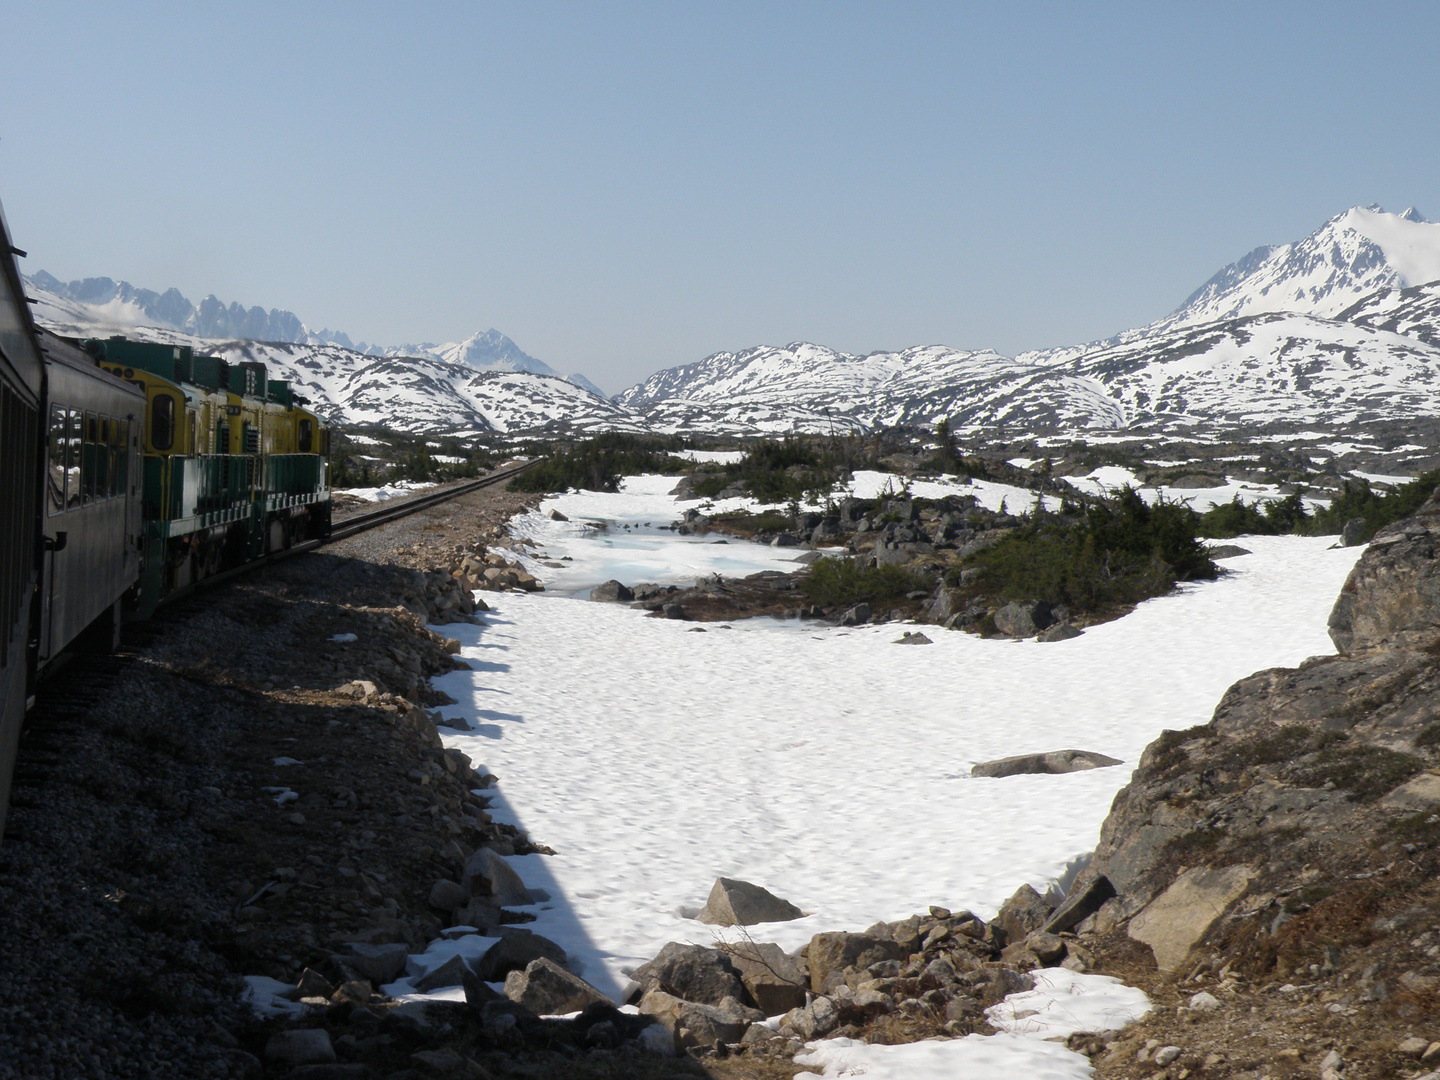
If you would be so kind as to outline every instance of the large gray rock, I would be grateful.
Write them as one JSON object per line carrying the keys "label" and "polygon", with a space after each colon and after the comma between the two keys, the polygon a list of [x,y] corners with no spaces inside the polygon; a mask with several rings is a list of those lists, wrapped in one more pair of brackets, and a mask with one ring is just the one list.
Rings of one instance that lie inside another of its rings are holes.
{"label": "large gray rock", "polygon": [[739,1043],[750,1023],[763,1018],[758,1013],[746,1010],[733,998],[716,1006],[688,1001],[660,990],[651,990],[639,1003],[639,1013],[652,1017],[670,1032],[679,1047],[712,1046],[718,1043]]}
{"label": "large gray rock", "polygon": [[267,1040],[263,1056],[270,1061],[292,1067],[315,1064],[334,1063],[337,1059],[329,1034],[324,1029],[300,1029],[277,1032]]}
{"label": "large gray rock", "polygon": [[462,986],[469,971],[463,958],[455,954],[442,964],[414,982],[414,989],[420,993],[428,993],[447,987]]}
{"label": "large gray rock", "polygon": [[807,947],[807,953],[812,991],[816,993],[828,993],[832,976],[837,976],[847,967],[863,968],[885,960],[904,961],[908,955],[898,943],[891,939],[868,935],[844,932],[828,932],[815,935]]}
{"label": "large gray rock", "polygon": [[345,952],[336,959],[363,978],[376,985],[394,981],[405,969],[409,954],[409,946],[403,943],[393,943],[374,945],[351,941],[345,945]]}
{"label": "large gray rock", "polygon": [[1054,625],[1041,632],[1036,636],[1036,640],[1043,643],[1047,643],[1068,640],[1081,636],[1084,632],[1066,621]]}
{"label": "large gray rock", "polygon": [[1343,547],[1353,547],[1361,545],[1365,542],[1368,529],[1367,524],[1364,518],[1358,518],[1348,521],[1344,526],[1341,533],[1341,543]]}
{"label": "large gray rock", "polygon": [[766,1016],[776,1016],[805,1004],[808,976],[795,959],[787,956],[778,944],[747,941],[728,946],[726,951],[751,999]]}
{"label": "large gray rock", "polygon": [[1243,864],[1217,868],[1196,867],[1182,873],[1169,888],[1130,920],[1128,936],[1150,946],[1162,973],[1174,973],[1184,963],[1190,952],[1233,901],[1243,894],[1255,871]]}
{"label": "large gray rock", "polygon": [[848,609],[839,617],[838,622],[839,626],[848,626],[861,625],[869,621],[871,613],[868,603],[860,603]]}
{"label": "large gray rock", "polygon": [[696,917],[698,921],[712,925],[725,926],[747,926],[770,922],[789,921],[803,917],[804,913],[798,907],[776,896],[760,886],[744,881],[720,877],[714,883],[706,904]]}
{"label": "large gray rock", "polygon": [[513,971],[524,970],[533,960],[545,958],[568,970],[568,959],[564,950],[557,944],[544,936],[521,930],[507,928],[500,939],[485,952],[476,963],[476,972],[484,982],[500,981]]}
{"label": "large gray rock", "polygon": [[[461,883],[462,887],[472,893],[488,894],[497,904],[509,907],[528,905],[534,902],[534,898],[518,874],[498,853],[487,847],[481,847],[466,861]],[[482,888],[477,889],[476,885],[483,882]]]}
{"label": "large gray rock", "polygon": [[744,986],[729,958],[719,950],[697,945],[672,942],[666,944],[655,958],[635,970],[630,977],[642,988],[641,993],[659,989],[687,1001],[717,1005],[728,997],[739,999],[745,996]]}
{"label": "large gray rock", "polygon": [[1043,929],[1051,933],[1063,933],[1071,930],[1089,916],[1096,913],[1105,903],[1116,895],[1116,890],[1108,878],[1101,874],[1091,878],[1082,885],[1078,882],[1071,888],[1070,892],[1045,923]]}
{"label": "large gray rock", "polygon": [[1029,637],[1037,634],[1049,626],[1055,621],[1049,604],[1043,601],[1018,601],[1007,604],[994,614],[994,623],[1000,632],[1013,637]]}
{"label": "large gray rock", "polygon": [[1375,535],[1347,579],[1329,618],[1330,635],[1340,653],[1356,653],[1385,643],[1423,649],[1440,641],[1440,575],[1437,571],[1436,540],[1440,538],[1440,500],[1435,493],[1414,516],[1386,527]]}
{"label": "large gray rock", "polygon": [[1039,754],[1019,755],[977,764],[972,767],[971,775],[986,777],[1002,777],[1024,774],[1061,774],[1117,765],[1124,762],[1099,753],[1070,749]]}
{"label": "large gray rock", "polygon": [[1051,913],[1050,905],[1029,885],[1025,883],[1004,904],[992,922],[1003,931],[1007,942],[1023,941],[1031,934],[1044,926]]}
{"label": "large gray rock", "polygon": [[505,979],[505,996],[538,1015],[564,1014],[581,1010],[592,1003],[601,1002],[613,1005],[609,998],[591,984],[562,968],[549,959],[541,958],[533,961],[522,971],[512,971]]}
{"label": "large gray rock", "polygon": [[593,588],[590,595],[590,600],[613,602],[627,602],[634,599],[634,594],[632,590],[616,580],[611,579]]}

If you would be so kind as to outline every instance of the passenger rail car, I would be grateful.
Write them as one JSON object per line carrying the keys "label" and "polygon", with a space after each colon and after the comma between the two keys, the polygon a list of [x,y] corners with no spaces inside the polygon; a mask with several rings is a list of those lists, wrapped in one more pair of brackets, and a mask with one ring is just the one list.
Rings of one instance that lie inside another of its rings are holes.
{"label": "passenger rail car", "polygon": [[4,823],[21,724],[38,680],[67,650],[114,647],[123,621],[148,617],[159,603],[204,579],[331,533],[327,427],[284,380],[270,379],[264,364],[193,355],[192,348],[113,338],[71,342],[37,328],[27,307],[8,229],[0,211],[0,709],[0,832]]}

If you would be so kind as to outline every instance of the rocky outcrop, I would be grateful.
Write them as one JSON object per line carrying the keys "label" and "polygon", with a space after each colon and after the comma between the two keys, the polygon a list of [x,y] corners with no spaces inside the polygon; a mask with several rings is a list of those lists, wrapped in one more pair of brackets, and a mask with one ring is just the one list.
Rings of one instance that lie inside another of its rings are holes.
{"label": "rocky outcrop", "polygon": [[1118,893],[1082,926],[1120,934],[1149,947],[1160,970],[1181,979],[1200,962],[1252,977],[1280,979],[1308,968],[1307,977],[1358,978],[1346,965],[1405,964],[1411,980],[1440,979],[1440,958],[1386,952],[1389,936],[1402,947],[1401,926],[1434,923],[1440,914],[1440,893],[1433,882],[1440,867],[1440,668],[1435,658],[1440,645],[1440,496],[1439,491],[1413,517],[1383,530],[1351,571],[1328,622],[1338,655],[1310,658],[1297,669],[1270,669],[1242,679],[1227,691],[1208,724],[1185,731],[1167,731],[1144,751],[1131,783],[1118,794],[1079,887],[1103,878]]}

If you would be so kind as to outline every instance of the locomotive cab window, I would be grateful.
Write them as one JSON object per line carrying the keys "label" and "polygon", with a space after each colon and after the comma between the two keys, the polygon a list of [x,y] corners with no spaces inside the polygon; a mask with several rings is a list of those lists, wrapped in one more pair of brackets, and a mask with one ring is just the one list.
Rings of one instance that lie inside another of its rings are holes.
{"label": "locomotive cab window", "polygon": [[151,444],[158,451],[168,451],[174,446],[175,432],[175,398],[165,393],[153,397],[151,404]]}
{"label": "locomotive cab window", "polygon": [[299,420],[298,429],[298,450],[302,453],[310,453],[312,449],[313,438],[312,421],[307,418]]}
{"label": "locomotive cab window", "polygon": [[68,421],[67,411],[64,407],[52,404],[50,410],[50,421],[48,437],[47,504],[48,514],[62,513],[66,508]]}

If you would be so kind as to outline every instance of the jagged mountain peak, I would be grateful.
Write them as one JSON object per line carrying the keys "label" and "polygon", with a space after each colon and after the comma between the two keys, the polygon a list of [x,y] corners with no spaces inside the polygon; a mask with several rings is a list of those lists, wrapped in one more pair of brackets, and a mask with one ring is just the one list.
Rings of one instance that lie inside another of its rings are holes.
{"label": "jagged mountain peak", "polygon": [[1334,216],[1304,239],[1290,244],[1259,247],[1218,272],[1157,327],[1188,325],[1267,312],[1290,311],[1332,318],[1368,294],[1384,289],[1406,287],[1440,279],[1440,224],[1430,223],[1412,206],[1401,214],[1386,213],[1377,203],[1367,207],[1352,207]]}

